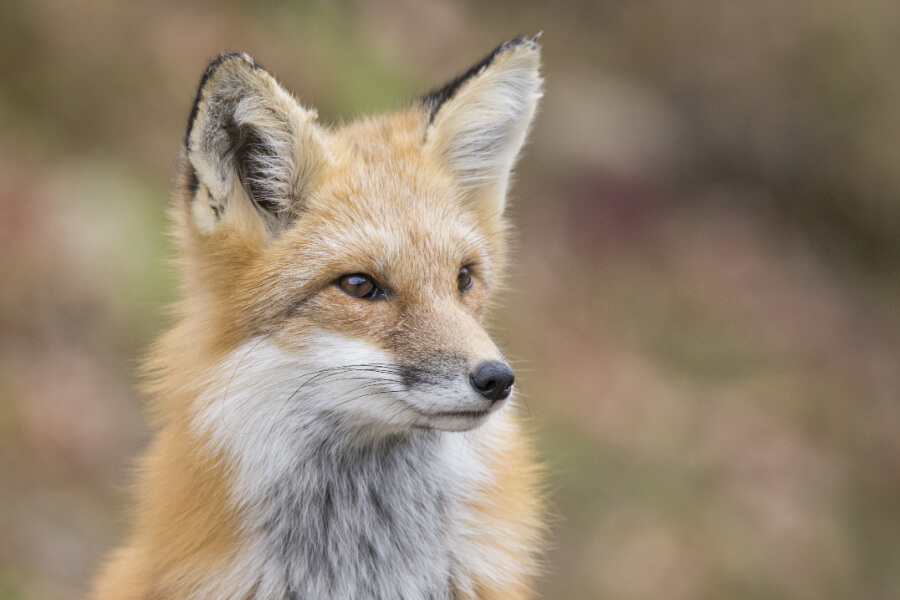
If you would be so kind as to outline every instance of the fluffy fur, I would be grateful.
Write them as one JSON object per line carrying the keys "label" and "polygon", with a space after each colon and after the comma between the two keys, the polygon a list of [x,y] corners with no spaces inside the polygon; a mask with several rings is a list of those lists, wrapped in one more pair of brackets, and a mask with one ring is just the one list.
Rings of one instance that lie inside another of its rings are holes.
{"label": "fluffy fur", "polygon": [[[469,376],[480,363],[505,360],[481,326],[489,299],[503,268],[505,226],[501,216],[510,174],[542,92],[536,41],[518,38],[499,47],[464,76],[405,111],[328,130],[247,55],[222,55],[207,68],[192,110],[174,212],[185,288],[177,325],[159,341],[147,365],[158,433],[140,464],[135,525],[127,544],[113,554],[95,581],[94,599],[260,599],[361,598],[452,599],[529,598],[541,529],[537,471],[510,401],[491,402],[474,390]],[[334,282],[354,272],[367,274],[385,290],[385,298],[370,301],[345,294]],[[460,292],[456,277],[463,266],[472,274],[472,287]]]}

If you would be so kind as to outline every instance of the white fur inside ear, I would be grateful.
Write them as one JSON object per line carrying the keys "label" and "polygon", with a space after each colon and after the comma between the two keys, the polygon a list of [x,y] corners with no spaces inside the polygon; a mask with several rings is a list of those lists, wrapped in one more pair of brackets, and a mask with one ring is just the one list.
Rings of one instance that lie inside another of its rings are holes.
{"label": "white fur inside ear", "polygon": [[191,203],[191,211],[196,227],[202,234],[207,235],[212,234],[219,219],[213,206],[214,201],[210,196],[206,187],[201,184],[198,189]]}
{"label": "white fur inside ear", "polygon": [[255,66],[249,58],[233,55],[213,64],[213,70],[199,92],[195,116],[189,133],[187,155],[204,193],[198,193],[190,211],[199,230],[209,233],[224,220],[262,227],[275,234],[289,224],[326,157],[322,136],[315,122],[315,112],[304,108],[266,72]]}
{"label": "white fur inside ear", "polygon": [[501,52],[485,70],[465,82],[457,93],[440,107],[426,133],[426,149],[449,168],[462,188],[479,204],[478,208],[490,214],[502,211],[511,170],[524,142],[542,92],[542,80],[539,73],[539,47],[530,41]]}

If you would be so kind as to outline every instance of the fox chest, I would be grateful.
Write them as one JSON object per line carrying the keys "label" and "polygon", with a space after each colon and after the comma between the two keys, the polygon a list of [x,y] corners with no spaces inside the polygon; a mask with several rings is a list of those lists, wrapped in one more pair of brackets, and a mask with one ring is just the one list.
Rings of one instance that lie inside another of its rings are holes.
{"label": "fox chest", "polygon": [[381,449],[353,456],[330,453],[312,457],[269,485],[264,492],[255,533],[264,556],[262,578],[257,589],[266,592],[260,597],[283,597],[291,600],[312,598],[421,599],[448,600],[453,597],[452,582],[459,568],[456,537],[460,506],[459,482],[440,469],[439,461],[428,448]]}

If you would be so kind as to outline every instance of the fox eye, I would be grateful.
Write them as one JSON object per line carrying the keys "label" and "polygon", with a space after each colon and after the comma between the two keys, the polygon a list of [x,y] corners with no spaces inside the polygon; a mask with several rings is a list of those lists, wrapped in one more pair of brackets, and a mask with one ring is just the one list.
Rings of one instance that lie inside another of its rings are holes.
{"label": "fox eye", "polygon": [[351,296],[362,299],[371,300],[376,300],[387,297],[384,290],[376,284],[372,278],[364,274],[349,274],[341,277],[334,282],[346,293]]}
{"label": "fox eye", "polygon": [[472,284],[472,277],[469,271],[468,267],[462,267],[459,272],[457,282],[458,288],[460,292],[463,292],[470,288]]}

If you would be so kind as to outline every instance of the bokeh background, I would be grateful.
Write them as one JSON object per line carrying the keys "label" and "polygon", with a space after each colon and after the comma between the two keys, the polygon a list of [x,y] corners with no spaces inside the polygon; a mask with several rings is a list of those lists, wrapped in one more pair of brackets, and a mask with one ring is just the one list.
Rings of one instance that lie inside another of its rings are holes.
{"label": "bokeh background", "polygon": [[148,440],[134,369],[145,347],[168,322],[164,307],[175,295],[165,211],[177,152],[196,85],[207,60],[225,49],[249,52],[330,123],[400,106],[463,70],[504,39],[543,30],[546,96],[514,189],[510,215],[519,233],[509,288],[495,316],[497,335],[516,362],[526,403],[548,471],[555,516],[541,596],[558,599],[900,599],[900,14],[897,0],[641,0],[500,1],[400,0],[231,2],[6,0],[0,6],[0,599],[60,599],[80,596],[97,561],[125,532],[129,465]]}

